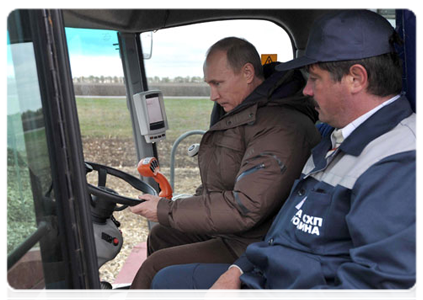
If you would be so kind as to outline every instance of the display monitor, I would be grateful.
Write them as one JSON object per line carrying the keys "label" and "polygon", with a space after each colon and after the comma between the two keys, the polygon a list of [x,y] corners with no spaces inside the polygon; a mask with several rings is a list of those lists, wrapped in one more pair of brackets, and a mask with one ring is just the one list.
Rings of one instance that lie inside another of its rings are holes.
{"label": "display monitor", "polygon": [[164,106],[163,97],[161,91],[149,91],[137,93],[133,96],[133,100],[136,114],[141,133],[145,138],[146,142],[150,143],[158,141],[166,138],[166,130],[168,129],[168,125]]}

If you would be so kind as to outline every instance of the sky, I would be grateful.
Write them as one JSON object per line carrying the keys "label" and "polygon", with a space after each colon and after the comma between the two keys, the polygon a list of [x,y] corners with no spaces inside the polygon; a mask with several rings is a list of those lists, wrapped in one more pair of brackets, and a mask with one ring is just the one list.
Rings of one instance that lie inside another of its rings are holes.
{"label": "sky", "polygon": [[[292,59],[293,54],[289,37],[283,29],[268,21],[250,20],[240,20],[236,21],[225,21],[200,24],[160,30],[153,33],[153,50],[151,59],[145,60],[145,64],[148,77],[166,77],[173,78],[179,76],[198,76],[203,77],[202,67],[207,49],[214,43],[223,37],[232,36],[242,37],[254,44],[260,54],[278,54],[278,61],[284,61]],[[67,28],[66,32],[70,56],[72,73],[72,77],[87,76],[123,76],[122,67],[117,47],[112,44],[117,43],[117,35],[114,31],[82,30]]]}

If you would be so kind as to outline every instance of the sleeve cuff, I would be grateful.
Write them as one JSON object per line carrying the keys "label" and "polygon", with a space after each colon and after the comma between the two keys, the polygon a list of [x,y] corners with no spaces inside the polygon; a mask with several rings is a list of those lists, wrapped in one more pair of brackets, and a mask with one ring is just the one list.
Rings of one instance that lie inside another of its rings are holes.
{"label": "sleeve cuff", "polygon": [[254,265],[250,262],[245,254],[244,252],[244,254],[240,256],[238,260],[236,260],[232,266],[237,266],[242,272],[243,273],[247,273],[253,270],[254,269]]}
{"label": "sleeve cuff", "polygon": [[165,198],[161,198],[158,203],[157,208],[157,215],[158,221],[161,225],[165,226],[170,227],[170,223],[169,216],[173,202],[170,200]]}

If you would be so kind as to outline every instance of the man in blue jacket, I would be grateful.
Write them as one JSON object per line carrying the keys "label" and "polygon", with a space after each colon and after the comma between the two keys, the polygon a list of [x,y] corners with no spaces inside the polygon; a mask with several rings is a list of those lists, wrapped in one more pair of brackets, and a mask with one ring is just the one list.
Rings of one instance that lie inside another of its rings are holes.
{"label": "man in blue jacket", "polygon": [[169,267],[158,273],[152,284],[152,288],[189,289],[196,288],[235,289],[239,288],[262,289],[280,289],[339,288],[345,289],[390,288],[402,289],[412,287],[415,283],[415,266],[416,262],[415,233],[416,202],[415,191],[415,117],[405,96],[401,96],[401,65],[392,45],[396,40],[395,31],[384,18],[373,12],[361,10],[357,11],[341,11],[327,15],[315,23],[309,38],[305,55],[281,66],[281,70],[305,67],[309,74],[308,81],[303,93],[314,98],[320,120],[336,128],[313,151],[303,170],[300,178],[296,181],[286,202],[275,219],[263,242],[251,244],[243,255],[231,266],[223,264],[195,264]]}

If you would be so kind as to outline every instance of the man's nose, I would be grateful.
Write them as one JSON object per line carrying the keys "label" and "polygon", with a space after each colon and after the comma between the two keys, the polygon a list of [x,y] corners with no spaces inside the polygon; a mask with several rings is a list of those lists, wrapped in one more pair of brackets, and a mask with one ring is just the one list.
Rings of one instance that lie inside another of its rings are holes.
{"label": "man's nose", "polygon": [[310,80],[308,80],[306,85],[303,90],[303,94],[306,96],[313,96],[313,92],[310,82]]}
{"label": "man's nose", "polygon": [[219,93],[217,92],[216,88],[212,87],[210,87],[210,99],[213,101],[215,101],[219,99],[220,97]]}

